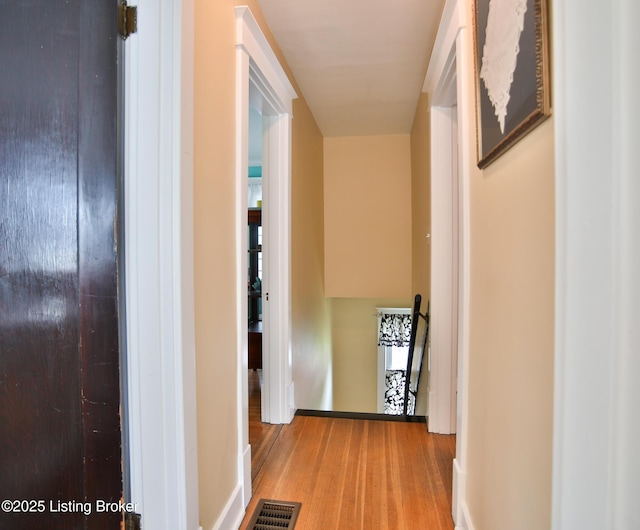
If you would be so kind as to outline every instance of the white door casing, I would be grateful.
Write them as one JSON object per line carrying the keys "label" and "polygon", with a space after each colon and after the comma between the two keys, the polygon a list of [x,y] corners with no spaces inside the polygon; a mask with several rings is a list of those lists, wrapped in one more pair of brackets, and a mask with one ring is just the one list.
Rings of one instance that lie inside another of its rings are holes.
{"label": "white door casing", "polygon": [[[432,324],[431,333],[432,347],[431,390],[429,402],[429,429],[433,432],[456,433],[456,455],[453,473],[453,500],[452,513],[457,529],[468,529],[471,525],[465,498],[468,405],[469,319],[470,293],[470,217],[469,184],[470,161],[473,152],[470,140],[472,136],[471,109],[474,100],[469,88],[474,86],[469,72],[473,72],[470,53],[471,15],[468,3],[461,0],[447,0],[444,9],[423,89],[430,96],[431,114],[432,249]],[[452,275],[451,266],[454,261],[458,274]]]}
{"label": "white door casing", "polygon": [[193,101],[193,0],[138,0],[138,31],[124,43],[124,152],[126,355],[123,381],[126,397],[122,407],[126,426],[123,452],[128,478],[126,500],[135,504],[145,527],[160,530],[197,529],[199,524],[195,375],[195,348],[193,274]]}
{"label": "white door casing", "polygon": [[247,301],[246,284],[247,258],[247,190],[249,130],[249,105],[253,106],[263,115],[263,243],[264,247],[263,316],[263,395],[262,402],[263,420],[272,423],[289,423],[294,415],[291,342],[290,275],[291,208],[290,204],[292,100],[298,97],[250,10],[247,6],[236,6],[236,199],[237,297],[238,301],[237,326],[238,375],[239,477],[243,477],[244,507],[248,504],[251,497],[251,453],[248,441]]}
{"label": "white door casing", "polygon": [[[124,449],[129,468],[128,501],[136,503],[146,526],[161,529],[199,528],[195,383],[195,340],[193,306],[193,227],[191,215],[193,200],[193,99],[193,54],[194,0],[138,1],[138,32],[125,43],[124,72],[124,139],[126,274],[126,311],[128,355],[126,362],[126,401],[127,436]],[[269,163],[274,197],[270,197],[274,212],[268,216],[277,241],[271,243],[278,272],[271,281],[272,307],[275,322],[270,347],[277,353],[270,356],[267,372],[271,388],[268,411],[272,422],[290,422],[294,411],[290,345],[289,263],[291,102],[296,95],[247,7],[237,7],[238,40],[237,97],[237,169],[239,190],[237,194],[238,274],[238,364],[246,368],[247,340],[246,294],[246,192],[249,88],[267,104]],[[244,477],[244,505],[248,503],[251,491],[246,370],[239,370],[239,403],[240,477]]]}
{"label": "white door casing", "polygon": [[640,340],[640,221],[638,168],[640,164],[640,102],[637,95],[640,88],[640,63],[637,56],[640,43],[637,21],[640,16],[640,4],[635,0],[614,0],[585,8],[584,2],[570,0],[552,3],[554,56],[553,61],[556,203],[556,272],[553,473],[551,529],[558,530],[577,528],[588,530],[640,529],[640,457],[637,446],[640,435],[640,385],[636,384],[640,366],[638,347]]}

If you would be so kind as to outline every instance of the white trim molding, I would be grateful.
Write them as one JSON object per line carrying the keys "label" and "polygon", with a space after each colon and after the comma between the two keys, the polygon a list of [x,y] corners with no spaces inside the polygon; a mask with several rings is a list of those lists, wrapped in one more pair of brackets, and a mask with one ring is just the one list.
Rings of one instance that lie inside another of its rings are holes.
{"label": "white trim molding", "polygon": [[238,475],[243,481],[243,503],[246,508],[251,497],[250,462],[246,462],[248,442],[247,315],[246,286],[247,254],[247,193],[249,126],[249,105],[253,106],[263,117],[263,276],[263,367],[262,420],[271,423],[289,423],[294,415],[291,342],[291,268],[290,264],[291,228],[291,126],[293,102],[297,95],[248,6],[236,6],[236,250],[237,274],[236,289],[238,301],[237,323],[238,379]]}
{"label": "white trim molding", "polygon": [[[640,6],[637,0],[615,0],[585,9],[584,1],[552,2],[553,15],[556,194],[556,283],[552,529],[610,530],[640,528],[640,454],[636,448],[640,437],[640,385],[636,384],[640,368],[640,325],[640,210],[637,204],[640,191],[638,172],[640,165],[640,103],[637,96],[640,86],[640,64],[636,53],[640,47],[640,34],[637,30]],[[598,102],[594,111],[586,111],[593,102]]]}
{"label": "white trim molding", "polygon": [[460,467],[457,459],[454,459],[453,466],[453,502],[452,511],[455,516],[455,530],[474,530],[474,526],[470,515],[468,506],[466,502],[466,473]]}
{"label": "white trim molding", "polygon": [[290,423],[295,412],[292,396],[293,389],[291,339],[291,265],[290,261],[291,233],[291,180],[291,114],[267,115],[263,110],[264,136],[263,161],[263,264],[263,372],[265,381],[262,405],[262,420],[271,423]]}
{"label": "white trim molding", "polygon": [[235,530],[239,528],[245,515],[245,507],[243,503],[243,487],[241,484],[237,484],[223,509],[221,514],[211,530]]}
{"label": "white trim molding", "polygon": [[[468,422],[469,311],[470,303],[470,166],[474,147],[471,143],[473,125],[470,121],[474,102],[471,58],[469,53],[471,33],[471,12],[468,2],[461,0],[447,0],[443,12],[423,88],[429,95],[431,108],[432,210],[432,261],[436,255],[436,245],[447,245],[446,236],[438,227],[451,228],[456,234],[455,248],[446,248],[439,255],[449,261],[454,258],[458,277],[449,279],[449,293],[441,291],[432,293],[432,371],[436,371],[429,400],[429,429],[435,432],[457,432],[452,514],[458,528],[472,529],[466,501]],[[432,265],[432,284],[439,286],[438,271],[447,276],[447,264]],[[455,307],[455,312],[447,316],[435,315]],[[440,307],[438,296],[445,305]],[[452,195],[457,197],[457,201],[451,201]],[[447,208],[442,207],[446,200]]]}
{"label": "white trim molding", "polygon": [[199,527],[195,378],[195,349],[193,308],[192,143],[193,114],[191,96],[193,81],[193,0],[139,0],[138,32],[124,44],[124,144],[126,353],[124,414],[126,419],[125,468],[128,473],[126,500],[137,504],[145,527],[161,530],[194,529]]}
{"label": "white trim molding", "polygon": [[252,61],[252,77],[256,78],[256,84],[264,93],[267,100],[276,107],[276,112],[280,114],[287,114],[292,115],[292,101],[297,98],[296,92],[279,62],[248,6],[237,6],[235,10],[236,14],[236,47],[244,51]]}
{"label": "white trim molding", "polygon": [[445,434],[454,433],[456,428],[455,412],[456,408],[455,397],[458,330],[458,237],[458,175],[459,169],[457,161],[457,107],[431,106],[431,205],[432,221],[431,232],[432,249],[431,268],[432,282],[430,326],[430,372],[428,424],[430,432]]}

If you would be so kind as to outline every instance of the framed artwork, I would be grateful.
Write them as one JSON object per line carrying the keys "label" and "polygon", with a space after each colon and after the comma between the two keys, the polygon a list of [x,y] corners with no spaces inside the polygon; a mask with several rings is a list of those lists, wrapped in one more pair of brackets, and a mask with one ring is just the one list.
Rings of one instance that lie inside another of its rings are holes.
{"label": "framed artwork", "polygon": [[546,0],[475,0],[474,11],[475,57],[475,78],[477,97],[477,139],[478,167],[486,167],[550,115],[550,88],[547,11]]}

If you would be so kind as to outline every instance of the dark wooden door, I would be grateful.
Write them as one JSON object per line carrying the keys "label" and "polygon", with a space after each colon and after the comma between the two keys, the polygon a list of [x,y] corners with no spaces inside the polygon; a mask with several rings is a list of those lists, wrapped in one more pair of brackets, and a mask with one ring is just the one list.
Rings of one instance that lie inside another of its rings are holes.
{"label": "dark wooden door", "polygon": [[121,446],[119,329],[118,325],[117,210],[117,69],[116,0],[0,0],[0,503],[0,529],[118,529],[123,516],[119,511],[99,511],[103,502],[120,501],[123,491]]}

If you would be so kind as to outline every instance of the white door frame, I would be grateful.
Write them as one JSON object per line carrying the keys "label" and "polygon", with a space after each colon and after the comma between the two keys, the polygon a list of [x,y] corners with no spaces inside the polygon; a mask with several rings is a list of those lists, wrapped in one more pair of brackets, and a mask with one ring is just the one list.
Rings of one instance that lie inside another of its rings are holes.
{"label": "white door frame", "polygon": [[[637,56],[640,43],[637,22],[640,12],[638,0],[612,0],[600,9],[585,9],[584,2],[570,0],[553,3],[554,89],[556,192],[556,276],[552,530],[573,528],[606,530],[639,528],[640,458],[638,453],[640,390],[637,379],[640,368],[638,352],[640,307],[640,240],[639,180],[640,106],[637,95],[640,85],[640,67]],[[595,102],[595,112],[584,112],[586,103]],[[596,75],[592,65],[600,66]]]}
{"label": "white door frame", "polygon": [[193,0],[138,0],[138,31],[124,43],[124,143],[126,358],[123,368],[125,430],[123,456],[128,474],[125,500],[135,503],[145,528],[197,530],[199,526],[195,375],[195,350],[193,274],[193,173],[192,164],[193,142]]}
{"label": "white door frame", "polygon": [[[459,241],[458,220],[458,200],[457,119],[455,106],[442,106],[441,97],[448,97],[447,93],[434,95],[430,109],[431,117],[431,211],[432,218],[431,235],[432,246],[431,259],[430,348],[430,361],[428,424],[430,432],[445,434],[456,433],[456,403],[455,398],[458,331],[458,291],[459,273],[458,250]],[[454,70],[452,90],[455,99],[455,74]]]}
{"label": "white door frame", "polygon": [[[469,51],[471,34],[470,11],[463,0],[447,0],[444,9],[423,89],[430,97],[431,112],[432,252],[432,274],[431,335],[432,345],[431,390],[429,402],[429,427],[432,432],[451,433],[456,432],[456,455],[453,472],[453,500],[452,513],[457,529],[467,529],[469,517],[465,498],[467,463],[468,379],[469,345],[470,267],[470,223],[469,178],[472,149],[471,140],[473,131],[470,119],[474,99],[469,91],[473,84],[469,72],[473,72]],[[457,175],[458,194],[457,213],[459,242],[446,241],[447,233],[439,228],[451,227],[456,206],[451,199],[455,189],[451,175]],[[455,256],[458,266],[458,276],[454,290],[449,276],[448,292],[436,290],[448,273],[446,268]],[[452,144],[457,141],[457,158]],[[453,114],[457,105],[457,120]],[[451,312],[457,306],[456,314]]]}
{"label": "white door frame", "polygon": [[[127,355],[124,378],[126,429],[123,452],[129,471],[127,498],[143,516],[144,525],[162,530],[199,528],[195,371],[195,348],[193,274],[193,110],[194,0],[138,0],[138,32],[125,43],[124,123],[126,327]],[[238,27],[238,133],[237,150],[238,200],[237,213],[238,255],[238,333],[239,366],[246,368],[247,340],[246,294],[246,193],[249,86],[262,89],[264,97],[276,111],[276,117],[269,118],[269,166],[277,197],[271,199],[275,212],[268,217],[281,242],[273,252],[282,267],[270,292],[279,293],[271,307],[277,323],[270,347],[278,353],[272,355],[267,370],[276,375],[269,407],[272,422],[288,422],[294,414],[291,377],[289,279],[290,204],[290,137],[291,101],[296,95],[247,8],[236,8]],[[246,370],[239,370],[239,476],[244,478],[244,501],[247,505],[251,493]]]}
{"label": "white door frame", "polygon": [[246,282],[247,260],[247,194],[249,127],[249,104],[263,114],[263,226],[265,273],[263,284],[263,395],[262,406],[263,420],[272,423],[290,423],[295,412],[292,376],[290,286],[291,196],[291,134],[292,102],[297,95],[248,6],[236,6],[236,189],[237,297],[238,301],[237,324],[238,378],[239,476],[244,478],[244,506],[248,505],[251,497],[251,451],[248,441],[248,370],[247,287]]}

